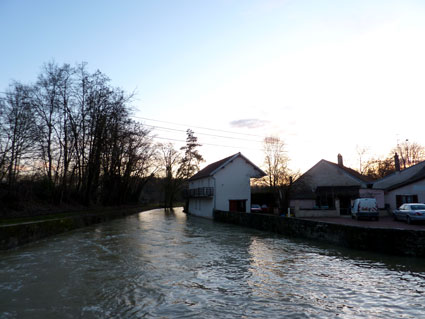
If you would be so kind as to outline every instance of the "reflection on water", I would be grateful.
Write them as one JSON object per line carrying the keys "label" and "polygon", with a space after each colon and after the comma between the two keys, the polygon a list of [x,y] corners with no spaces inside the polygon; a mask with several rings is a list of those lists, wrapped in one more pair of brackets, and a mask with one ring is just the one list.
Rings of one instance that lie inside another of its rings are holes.
{"label": "reflection on water", "polygon": [[425,314],[425,261],[421,259],[392,257],[336,248],[336,247],[289,239],[273,234],[210,221],[185,215],[180,210],[172,211],[155,210],[60,235],[10,251],[0,253],[0,318],[250,318],[424,318]]}

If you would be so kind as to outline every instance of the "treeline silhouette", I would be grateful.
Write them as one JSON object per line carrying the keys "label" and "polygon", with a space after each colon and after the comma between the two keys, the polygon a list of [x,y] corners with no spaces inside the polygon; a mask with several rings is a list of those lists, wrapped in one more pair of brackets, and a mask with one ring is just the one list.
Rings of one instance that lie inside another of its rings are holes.
{"label": "treeline silhouette", "polygon": [[149,130],[130,118],[132,94],[128,94],[121,89],[112,87],[109,78],[99,71],[90,74],[85,63],[72,66],[68,64],[58,65],[53,62],[44,65],[35,83],[29,85],[16,82],[11,83],[0,99],[0,200],[2,205],[14,206],[26,200],[37,200],[60,204],[66,202],[88,205],[94,203],[105,205],[115,205],[137,201],[142,189],[155,170],[156,152]]}

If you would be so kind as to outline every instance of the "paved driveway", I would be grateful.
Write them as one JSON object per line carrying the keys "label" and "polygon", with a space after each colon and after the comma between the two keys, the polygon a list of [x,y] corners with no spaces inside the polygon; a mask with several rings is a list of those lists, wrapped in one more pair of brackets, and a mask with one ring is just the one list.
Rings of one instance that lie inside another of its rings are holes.
{"label": "paved driveway", "polygon": [[338,217],[317,217],[301,218],[304,219],[327,222],[328,223],[332,223],[350,225],[365,227],[376,228],[406,229],[415,230],[421,230],[425,231],[425,223],[420,224],[416,224],[410,225],[403,221],[394,221],[392,217],[388,216],[382,217],[381,216],[379,221],[361,220],[355,220],[348,216],[342,216]]}

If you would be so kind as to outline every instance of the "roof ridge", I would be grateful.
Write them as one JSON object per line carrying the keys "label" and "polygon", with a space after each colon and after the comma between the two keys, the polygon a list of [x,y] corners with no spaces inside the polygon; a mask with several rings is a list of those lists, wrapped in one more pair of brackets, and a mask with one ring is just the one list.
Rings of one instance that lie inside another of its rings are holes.
{"label": "roof ridge", "polygon": [[194,180],[214,175],[219,169],[225,166],[236,158],[241,157],[252,166],[262,174],[266,175],[259,167],[254,164],[240,152],[237,153],[232,155],[215,162],[212,163],[208,165],[197,173],[192,176],[189,180]]}
{"label": "roof ridge", "polygon": [[374,182],[375,180],[367,176],[362,174],[354,169],[341,165],[343,166],[337,165],[339,164],[326,160],[322,160],[337,167],[343,170],[351,175],[356,178],[359,179],[364,182]]}
{"label": "roof ridge", "polygon": [[[410,170],[411,168],[415,168],[417,166],[421,164],[425,164],[425,160],[413,165],[408,167],[404,169],[399,171],[394,171],[391,173],[375,181],[378,182],[379,182],[383,180],[391,177],[395,175],[396,175],[397,172],[400,174],[405,172],[406,171]],[[424,169],[425,167],[425,166],[423,167]]]}
{"label": "roof ridge", "polygon": [[240,153],[237,153],[230,156],[224,158],[220,160],[214,162],[208,165],[195,174],[191,177],[190,176],[189,180],[192,180],[205,177],[210,176],[212,172],[216,170],[218,166],[219,167],[223,165],[222,164],[227,162],[230,159],[239,154]]}

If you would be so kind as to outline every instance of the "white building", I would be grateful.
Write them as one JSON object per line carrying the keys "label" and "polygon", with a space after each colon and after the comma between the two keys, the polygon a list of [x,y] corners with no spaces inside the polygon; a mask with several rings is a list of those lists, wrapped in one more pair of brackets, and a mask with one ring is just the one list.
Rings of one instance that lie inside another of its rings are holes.
{"label": "white building", "polygon": [[251,205],[251,198],[250,179],[262,177],[266,175],[263,171],[251,162],[244,156],[240,153],[237,153],[207,166],[189,179],[189,201],[188,212],[194,215],[209,218],[213,218],[213,210],[249,212]]}

